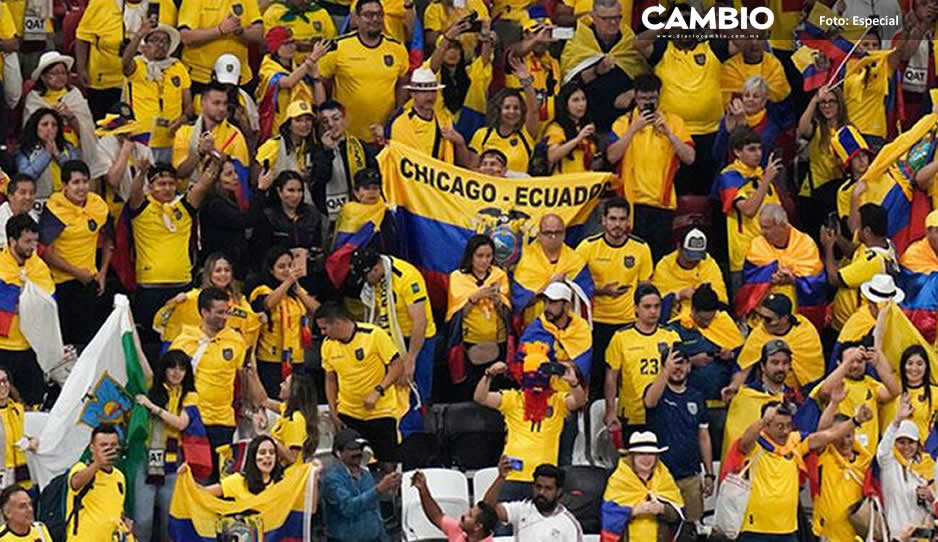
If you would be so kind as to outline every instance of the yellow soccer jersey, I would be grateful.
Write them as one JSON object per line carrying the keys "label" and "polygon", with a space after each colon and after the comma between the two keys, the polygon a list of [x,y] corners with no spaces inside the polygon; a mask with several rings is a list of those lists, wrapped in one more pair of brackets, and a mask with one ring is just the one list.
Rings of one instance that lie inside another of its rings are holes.
{"label": "yellow soccer jersey", "polygon": [[583,240],[575,250],[586,262],[596,287],[600,288],[611,282],[616,282],[624,288],[618,296],[594,296],[593,307],[593,317],[595,321],[607,324],[621,324],[630,323],[635,320],[634,300],[634,291],[639,282],[650,281],[653,270],[653,260],[647,243],[636,237],[629,235],[621,246],[612,246],[601,233]]}
{"label": "yellow soccer jersey", "polygon": [[669,42],[663,56],[654,69],[654,73],[660,77],[663,82],[660,97],[660,109],[678,115],[685,123],[686,128],[691,135],[698,135],[716,132],[723,115],[720,82],[722,71],[722,64],[707,41],[702,41],[690,50],[679,50],[673,42]]}
{"label": "yellow soccer jersey", "polygon": [[268,311],[264,307],[264,299],[274,291],[266,285],[260,285],[251,292],[249,299],[255,312],[260,313],[265,311],[268,315],[268,324],[261,326],[256,352],[258,361],[279,363],[286,360],[291,363],[299,363],[303,362],[302,329],[307,311],[305,306],[298,298],[291,295],[285,295],[274,308]]}
{"label": "yellow soccer jersey", "polygon": [[424,154],[430,155],[437,159],[451,164],[455,163],[455,152],[453,143],[443,137],[442,129],[452,127],[451,123],[435,115],[429,120],[421,117],[414,108],[401,113],[391,122],[390,139],[406,145]]}
{"label": "yellow soccer jersey", "polygon": [[508,481],[533,482],[533,473],[537,466],[545,463],[556,464],[558,460],[560,436],[568,412],[564,394],[555,392],[550,398],[546,417],[538,423],[524,419],[524,396],[519,390],[506,390],[502,394],[499,410],[504,417],[507,430],[506,444],[503,454],[509,457],[523,461],[523,469],[519,471],[512,470],[507,477]]}
{"label": "yellow soccer jersey", "polygon": [[[179,30],[190,29],[215,29],[228,15],[233,14],[240,17],[243,28],[262,21],[256,0],[183,0],[178,15],[178,25]],[[248,61],[248,48],[246,43],[236,35],[230,34],[195,46],[183,47],[182,60],[191,70],[190,75],[193,81],[200,83],[209,83],[216,59],[223,54],[230,53],[238,57],[241,65],[240,79],[241,85],[252,81],[253,74]]]}
{"label": "yellow soccer jersey", "polygon": [[[69,525],[77,525],[77,529],[67,528],[67,542],[112,542],[114,531],[121,525],[126,491],[126,483],[124,475],[115,467],[110,472],[99,470],[94,475],[92,489],[86,493],[81,502],[81,506],[74,524]],[[85,469],[88,465],[79,461],[69,471],[65,514],[67,518],[71,514],[75,496],[79,493],[72,488],[71,481],[75,474]]]}
{"label": "yellow soccer jersey", "polygon": [[606,363],[610,369],[620,371],[620,384],[618,397],[619,415],[629,425],[644,424],[646,420],[643,396],[645,388],[655,380],[659,373],[663,364],[660,354],[660,345],[665,345],[670,348],[681,339],[677,333],[666,328],[659,327],[651,334],[644,333],[631,324],[616,332],[610,342],[605,355]]}
{"label": "yellow soccer jersey", "polygon": [[144,129],[151,132],[150,143],[151,148],[172,147],[173,140],[167,126],[183,115],[183,96],[185,91],[190,89],[191,85],[188,68],[181,62],[177,62],[166,69],[160,81],[148,81],[146,63],[139,55],[135,60],[136,70],[126,81],[126,88],[130,104],[136,119]]}
{"label": "yellow soccer jersey", "polygon": [[473,135],[468,147],[477,154],[489,149],[497,149],[504,153],[508,160],[507,168],[513,171],[527,173],[529,162],[535,144],[534,139],[523,125],[520,130],[503,137],[496,128],[487,126],[478,129]]}
{"label": "yellow soccer jersey", "polygon": [[164,205],[148,195],[139,209],[131,210],[131,219],[136,255],[136,278],[138,283],[146,285],[173,284],[185,284],[191,281],[192,264],[189,250],[193,224],[196,212],[183,195]]}
{"label": "yellow soccer jersey", "polygon": [[[301,452],[307,437],[306,426],[306,419],[302,412],[296,410],[289,415],[285,415],[286,407],[286,403],[282,403],[280,410],[280,417],[271,430],[271,436],[285,447],[289,449],[299,449]],[[298,453],[296,460],[297,464],[303,462],[303,458],[302,453]]]}
{"label": "yellow soccer jersey", "polygon": [[235,426],[235,418],[232,403],[234,399],[234,381],[245,360],[246,345],[240,334],[236,331],[226,328],[211,338],[207,337],[201,329],[187,326],[183,331],[170,345],[170,349],[180,349],[193,358],[195,387],[198,394],[198,405],[201,417],[205,425]]}
{"label": "yellow soccer jersey", "polygon": [[327,373],[332,372],[336,373],[339,385],[338,400],[338,412],[356,419],[368,420],[395,416],[396,398],[393,385],[389,387],[385,395],[378,400],[373,409],[367,410],[364,406],[365,399],[383,380],[387,371],[387,366],[400,356],[398,349],[385,331],[370,324],[356,323],[355,331],[351,339],[345,342],[327,338],[323,342],[321,348],[323,368]]}
{"label": "yellow soccer jersey", "polygon": [[[799,465],[801,458],[810,452],[807,441],[802,441],[796,430],[791,433],[784,449],[792,452],[782,455],[763,447],[759,442],[755,445],[747,458],[756,463],[752,470],[752,489],[743,521],[741,531],[765,534],[786,534],[794,532],[797,528],[797,509],[799,490]],[[784,448],[776,444],[776,449]]]}
{"label": "yellow soccer jersey", "polygon": [[[425,338],[433,337],[436,333],[436,329],[424,279],[418,270],[411,264],[401,259],[392,257],[392,274],[391,287],[393,291],[393,305],[401,332],[404,337],[409,337],[413,329],[413,324],[407,309],[408,305],[421,303],[425,311],[427,322]],[[376,287],[377,303],[379,310],[377,324],[386,331],[390,330],[389,316],[386,311],[388,294],[383,277]]]}
{"label": "yellow soccer jersey", "polygon": [[8,524],[0,528],[0,542],[25,542],[48,541],[52,541],[51,535],[45,525],[40,522],[34,522],[26,533],[22,534],[18,534],[11,530]]}
{"label": "yellow soccer jersey", "polygon": [[887,273],[898,265],[892,252],[888,249],[874,248],[868,248],[862,244],[855,249],[849,264],[841,267],[838,272],[842,285],[836,293],[833,306],[833,328],[839,330],[850,316],[855,313],[859,305],[860,296],[859,287],[865,282],[871,279],[876,274]]}

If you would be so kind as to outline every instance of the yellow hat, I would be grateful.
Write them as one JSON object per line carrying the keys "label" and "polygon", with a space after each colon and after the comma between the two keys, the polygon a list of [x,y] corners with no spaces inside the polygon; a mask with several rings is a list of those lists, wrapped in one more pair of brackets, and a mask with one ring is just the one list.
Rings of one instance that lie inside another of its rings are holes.
{"label": "yellow hat", "polygon": [[96,124],[95,134],[99,137],[110,135],[118,135],[125,134],[136,135],[141,133],[140,125],[136,120],[130,106],[122,102],[118,102],[112,106],[107,114],[100,120]]}
{"label": "yellow hat", "polygon": [[926,218],[925,223],[926,228],[934,227],[938,227],[938,210],[934,210],[928,214]]}
{"label": "yellow hat", "polygon": [[310,104],[304,101],[293,101],[288,107],[286,111],[286,116],[285,120],[296,118],[305,115],[313,115],[314,112]]}
{"label": "yellow hat", "polygon": [[548,24],[545,18],[528,18],[523,22],[522,27],[523,31],[527,32],[534,31],[547,24]]}

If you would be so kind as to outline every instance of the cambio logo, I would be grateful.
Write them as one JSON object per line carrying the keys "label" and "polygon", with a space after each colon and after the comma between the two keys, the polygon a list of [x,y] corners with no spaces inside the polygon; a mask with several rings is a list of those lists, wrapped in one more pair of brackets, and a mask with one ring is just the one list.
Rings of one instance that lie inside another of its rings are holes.
{"label": "cambio logo", "polygon": [[716,30],[746,30],[750,29],[763,30],[769,29],[774,24],[774,14],[768,7],[758,7],[751,9],[744,7],[740,9],[729,7],[714,7],[708,10],[703,16],[694,8],[690,7],[689,20],[685,20],[681,10],[672,10],[666,22],[654,22],[649,19],[653,16],[661,16],[668,10],[664,7],[659,5],[646,8],[642,14],[642,21],[647,28],[654,30],[672,30],[676,29],[685,30],[697,29]]}

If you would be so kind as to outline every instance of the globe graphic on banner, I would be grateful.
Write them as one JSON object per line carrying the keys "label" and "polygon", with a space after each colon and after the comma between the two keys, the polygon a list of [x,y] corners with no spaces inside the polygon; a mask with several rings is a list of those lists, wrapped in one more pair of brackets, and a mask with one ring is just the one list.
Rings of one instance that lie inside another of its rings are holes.
{"label": "globe graphic on banner", "polygon": [[507,224],[503,224],[498,226],[493,230],[489,234],[495,246],[494,259],[497,265],[504,268],[509,267],[516,263],[520,255],[520,241],[516,232]]}

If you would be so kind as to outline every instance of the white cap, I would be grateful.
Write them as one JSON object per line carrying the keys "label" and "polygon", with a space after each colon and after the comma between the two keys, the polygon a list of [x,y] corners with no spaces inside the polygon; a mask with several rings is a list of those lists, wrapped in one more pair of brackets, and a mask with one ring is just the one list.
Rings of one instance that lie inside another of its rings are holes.
{"label": "white cap", "polygon": [[419,68],[413,72],[409,83],[403,86],[405,89],[413,91],[434,91],[442,89],[446,86],[441,84],[437,80],[436,74],[430,68]]}
{"label": "white cap", "polygon": [[564,300],[568,302],[572,300],[572,292],[568,285],[561,282],[553,282],[547,286],[543,292],[543,295],[548,299],[554,301]]}
{"label": "white cap", "polygon": [[917,425],[914,421],[906,419],[902,421],[899,426],[896,434],[896,438],[908,438],[919,443],[920,437],[919,430]]}
{"label": "white cap", "polygon": [[224,84],[229,84],[238,85],[240,81],[240,77],[241,65],[239,59],[234,54],[223,54],[217,58],[214,67],[215,80]]}
{"label": "white cap", "polygon": [[905,296],[904,292],[896,286],[895,282],[892,276],[888,274],[876,274],[868,281],[862,284],[860,289],[864,297],[872,302],[877,303],[892,301],[897,304],[902,302]]}
{"label": "white cap", "polygon": [[707,243],[706,235],[700,229],[693,228],[685,235],[682,247],[683,254],[686,259],[693,261],[698,261],[702,260],[706,257]]}

